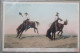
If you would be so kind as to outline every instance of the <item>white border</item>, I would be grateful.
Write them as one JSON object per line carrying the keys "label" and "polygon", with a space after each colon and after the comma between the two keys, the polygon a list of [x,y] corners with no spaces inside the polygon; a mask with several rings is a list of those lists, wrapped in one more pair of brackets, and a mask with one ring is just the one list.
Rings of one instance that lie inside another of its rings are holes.
{"label": "white border", "polygon": [[[63,2],[3,2],[3,37],[2,35],[3,40],[2,43],[3,41],[2,46],[2,50],[6,52],[16,52],[14,51],[19,52],[79,52],[74,50],[77,49],[77,48],[4,48],[4,32],[5,20],[5,15],[4,17],[5,13],[5,4],[8,3],[12,3],[16,4],[17,3],[22,4],[22,3],[26,4],[24,3],[31,4],[54,4],[52,3],[57,4],[55,3],[63,4],[67,4]],[[78,11],[79,9],[79,2],[73,3],[75,2],[70,3],[69,1],[68,4],[74,4],[72,3],[77,4],[78,4]],[[79,50],[79,29],[78,31],[78,48]],[[79,24],[79,19],[78,22]],[[79,14],[79,11],[78,12]],[[78,17],[79,17],[79,16],[78,15]]]}

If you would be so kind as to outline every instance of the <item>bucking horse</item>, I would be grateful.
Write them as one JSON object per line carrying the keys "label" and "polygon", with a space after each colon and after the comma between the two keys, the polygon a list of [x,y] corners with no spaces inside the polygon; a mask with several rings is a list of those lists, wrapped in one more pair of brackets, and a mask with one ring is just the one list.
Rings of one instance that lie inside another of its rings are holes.
{"label": "bucking horse", "polygon": [[58,23],[58,28],[57,26],[58,29],[56,31],[55,22],[52,23],[50,27],[47,31],[46,36],[47,37],[52,40],[53,40],[53,35],[54,37],[54,41],[55,39],[55,35],[57,31],[59,31],[57,35],[59,35],[59,33],[61,33],[60,36],[61,38],[63,31],[64,25],[67,25],[68,23],[67,19],[66,21],[65,19],[64,24]]}
{"label": "bucking horse", "polygon": [[[30,28],[34,28],[34,31],[36,33],[37,30],[37,33],[38,33],[38,29],[37,26],[39,25],[39,22],[38,21],[29,21],[29,24],[28,25],[25,25],[27,20],[25,20],[25,22],[24,22],[18,26],[18,28],[16,30],[17,31],[17,36],[15,36],[20,38],[23,32],[25,30],[26,32],[28,29],[30,29]],[[36,25],[37,25],[37,26]]]}

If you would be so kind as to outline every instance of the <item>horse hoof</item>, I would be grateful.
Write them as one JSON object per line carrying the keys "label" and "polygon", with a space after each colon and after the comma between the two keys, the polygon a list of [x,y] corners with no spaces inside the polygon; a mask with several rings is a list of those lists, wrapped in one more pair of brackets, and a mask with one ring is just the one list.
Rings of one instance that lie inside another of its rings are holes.
{"label": "horse hoof", "polygon": [[52,40],[53,40],[53,38],[49,38]]}
{"label": "horse hoof", "polygon": [[52,38],[51,40],[53,40]]}
{"label": "horse hoof", "polygon": [[22,40],[21,36],[19,39]]}
{"label": "horse hoof", "polygon": [[19,38],[20,40],[20,37]]}
{"label": "horse hoof", "polygon": [[60,40],[62,37],[63,36],[59,36]]}

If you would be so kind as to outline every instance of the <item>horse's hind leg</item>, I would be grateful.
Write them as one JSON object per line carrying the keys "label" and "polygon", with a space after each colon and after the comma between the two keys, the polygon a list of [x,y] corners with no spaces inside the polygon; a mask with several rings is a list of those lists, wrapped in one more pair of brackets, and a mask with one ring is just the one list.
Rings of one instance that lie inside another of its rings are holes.
{"label": "horse's hind leg", "polygon": [[61,31],[61,33],[60,37],[62,38],[62,35],[63,31]]}
{"label": "horse's hind leg", "polygon": [[38,34],[39,34],[38,31],[37,27],[36,29]]}
{"label": "horse's hind leg", "polygon": [[19,31],[17,31],[17,34],[16,39],[19,35]]}
{"label": "horse's hind leg", "polygon": [[22,31],[19,36],[20,39],[22,33]]}
{"label": "horse's hind leg", "polygon": [[35,26],[34,31],[36,33],[35,29],[36,29],[38,34],[39,34],[38,31],[38,30]]}
{"label": "horse's hind leg", "polygon": [[63,32],[63,30],[61,33],[61,37]]}
{"label": "horse's hind leg", "polygon": [[36,32],[34,27],[34,29],[35,34]]}
{"label": "horse's hind leg", "polygon": [[37,27],[36,29],[38,34],[39,34],[38,31]]}

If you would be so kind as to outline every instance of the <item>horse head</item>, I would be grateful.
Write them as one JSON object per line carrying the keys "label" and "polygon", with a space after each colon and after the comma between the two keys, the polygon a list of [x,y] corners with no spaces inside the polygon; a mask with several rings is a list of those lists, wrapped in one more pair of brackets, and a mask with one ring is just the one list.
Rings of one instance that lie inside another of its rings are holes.
{"label": "horse head", "polygon": [[64,21],[64,25],[67,25],[68,24],[68,20],[67,19]]}

